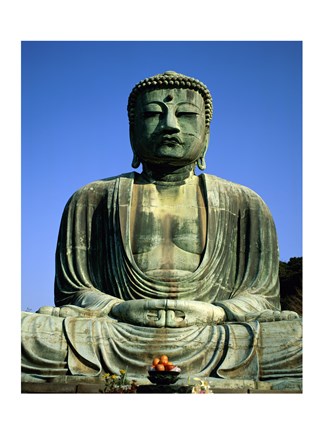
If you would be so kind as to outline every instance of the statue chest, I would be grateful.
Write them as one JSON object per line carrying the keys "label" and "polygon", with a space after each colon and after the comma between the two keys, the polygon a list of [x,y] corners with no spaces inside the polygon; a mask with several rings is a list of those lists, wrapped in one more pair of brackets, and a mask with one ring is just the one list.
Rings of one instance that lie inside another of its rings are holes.
{"label": "statue chest", "polygon": [[135,260],[141,269],[155,276],[161,276],[161,272],[173,271],[186,273],[194,271],[199,266],[206,242],[206,227],[207,223],[206,208],[200,186],[196,182],[192,184],[158,189],[155,185],[134,185],[131,204],[130,234],[132,250]]}

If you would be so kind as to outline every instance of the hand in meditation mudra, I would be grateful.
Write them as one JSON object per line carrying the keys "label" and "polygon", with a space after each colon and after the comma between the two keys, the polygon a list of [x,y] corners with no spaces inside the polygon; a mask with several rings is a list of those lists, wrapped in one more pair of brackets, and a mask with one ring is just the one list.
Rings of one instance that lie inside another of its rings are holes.
{"label": "hand in meditation mudra", "polygon": [[143,167],[141,174],[134,172],[90,183],[76,192],[67,203],[62,217],[56,253],[55,307],[44,306],[36,313],[23,313],[22,329],[23,381],[44,380],[61,375],[98,376],[106,372],[115,373],[126,366],[131,375],[144,376],[152,358],[163,351],[187,374],[232,379],[274,380],[278,378],[301,377],[301,320],[295,312],[280,310],[278,270],[279,260],[275,227],[269,210],[258,194],[245,187],[207,174],[195,175],[196,165],[202,171],[206,168],[205,157],[209,141],[209,127],[212,116],[212,99],[207,87],[198,80],[173,72],[167,72],[144,80],[137,84],[131,92],[128,103],[130,138],[134,156],[132,164],[133,168]]}

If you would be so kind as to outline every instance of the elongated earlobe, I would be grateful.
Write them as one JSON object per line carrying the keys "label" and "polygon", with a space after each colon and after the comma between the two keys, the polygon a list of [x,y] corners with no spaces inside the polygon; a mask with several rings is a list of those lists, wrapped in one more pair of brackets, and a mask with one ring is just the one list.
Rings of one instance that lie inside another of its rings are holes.
{"label": "elongated earlobe", "polygon": [[140,161],[137,155],[135,153],[133,154],[132,167],[136,169],[137,168],[140,166]]}
{"label": "elongated earlobe", "polygon": [[206,169],[206,164],[205,157],[204,156],[200,157],[197,161],[197,164],[198,168],[202,171]]}
{"label": "elongated earlobe", "polygon": [[205,142],[204,149],[200,157],[198,158],[197,163],[198,168],[202,171],[206,169],[206,165],[205,156],[207,152],[209,142],[210,132],[209,127],[207,127],[205,133],[205,139],[204,137]]}

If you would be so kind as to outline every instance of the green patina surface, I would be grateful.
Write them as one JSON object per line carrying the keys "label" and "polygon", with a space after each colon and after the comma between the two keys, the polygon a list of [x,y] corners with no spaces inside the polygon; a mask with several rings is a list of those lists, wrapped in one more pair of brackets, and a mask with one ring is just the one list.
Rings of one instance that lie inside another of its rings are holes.
{"label": "green patina surface", "polygon": [[[295,312],[280,310],[277,237],[272,217],[266,205],[256,193],[243,186],[206,174],[196,175],[196,169],[205,170],[212,112],[212,99],[207,87],[198,80],[173,72],[168,72],[144,80],[135,86],[129,98],[130,140],[134,155],[132,163],[133,169],[142,165],[142,170],[94,182],[79,189],[68,202],[63,213],[56,252],[55,307],[45,306],[36,313],[22,313],[23,381],[48,380],[58,376],[97,377],[106,372],[115,373],[126,367],[133,376],[144,377],[154,355],[165,353],[187,374],[221,379],[223,383],[248,382],[257,383],[284,379],[288,390],[290,378],[301,380],[301,320]],[[280,390],[285,391],[285,385],[281,384]]]}

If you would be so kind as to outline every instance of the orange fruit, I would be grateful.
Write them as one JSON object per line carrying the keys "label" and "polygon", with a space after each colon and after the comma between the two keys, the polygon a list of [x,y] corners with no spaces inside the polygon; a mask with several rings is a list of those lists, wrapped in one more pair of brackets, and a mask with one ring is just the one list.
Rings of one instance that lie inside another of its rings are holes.
{"label": "orange fruit", "polygon": [[165,366],[165,369],[168,371],[172,370],[175,366],[174,365],[172,362],[168,362]]}
{"label": "orange fruit", "polygon": [[153,361],[152,365],[155,366],[160,362],[160,358],[157,357],[153,359]]}
{"label": "orange fruit", "polygon": [[155,368],[156,370],[162,372],[160,371],[165,371],[165,366],[162,364],[160,363],[156,365]]}
{"label": "orange fruit", "polygon": [[168,356],[164,355],[161,355],[160,359],[160,363],[164,364],[164,365],[168,363],[169,359],[168,360]]}

